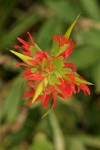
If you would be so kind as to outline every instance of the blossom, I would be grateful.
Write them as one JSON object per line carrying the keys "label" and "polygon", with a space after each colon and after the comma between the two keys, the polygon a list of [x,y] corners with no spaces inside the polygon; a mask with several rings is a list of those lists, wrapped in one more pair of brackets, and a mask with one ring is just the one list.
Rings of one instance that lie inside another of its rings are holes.
{"label": "blossom", "polygon": [[89,94],[90,96],[90,91],[87,85],[91,85],[91,83],[82,78],[76,71],[76,67],[74,63],[70,62],[70,63],[66,61],[67,59],[73,51],[74,46],[76,43],[72,41],[69,37],[72,30],[77,20],[75,20],[67,31],[64,36],[60,36],[56,35],[53,36],[53,46],[51,50],[49,51],[43,51],[37,46],[29,32],[27,32],[27,33],[30,38],[30,43],[20,38],[17,38],[18,40],[21,44],[21,46],[17,45],[14,46],[15,49],[19,49],[23,50],[22,54],[18,52],[11,50],[10,51],[21,59],[24,62],[18,63],[17,62],[17,66],[23,66],[27,67],[23,74],[22,78],[26,78],[27,79],[27,83],[26,83],[29,88],[29,90],[24,92],[24,98],[28,98],[29,100],[28,104],[30,105],[35,102],[40,100],[41,102],[42,100],[42,106],[43,108],[47,108],[48,103],[52,101],[53,107],[56,107],[56,102],[58,97],[62,97],[65,101],[67,97],[69,101],[70,99],[73,94],[75,94],[81,90],[85,93],[83,94]]}

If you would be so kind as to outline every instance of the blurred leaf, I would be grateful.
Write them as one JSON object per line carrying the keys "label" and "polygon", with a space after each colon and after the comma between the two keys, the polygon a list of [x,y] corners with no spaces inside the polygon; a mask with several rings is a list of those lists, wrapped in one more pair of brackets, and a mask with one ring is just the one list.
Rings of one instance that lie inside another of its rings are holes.
{"label": "blurred leaf", "polygon": [[[39,31],[39,33],[37,35],[37,42],[39,46],[40,44],[40,48],[41,46],[43,50],[46,49],[48,49],[49,45],[50,46],[52,38],[55,32],[56,33],[57,32],[58,33],[60,29],[57,29],[59,28],[55,25],[59,22],[54,18],[51,18],[49,19],[44,23]],[[58,25],[59,27],[59,24]]]}
{"label": "blurred leaf", "polygon": [[91,66],[99,61],[100,57],[99,55],[100,51],[98,48],[95,48],[87,46],[78,46],[67,60],[67,61],[72,62],[74,62],[76,64],[77,68],[82,69],[84,69]]}
{"label": "blurred leaf", "polygon": [[98,137],[86,135],[82,135],[78,137],[82,140],[82,143],[83,141],[85,145],[89,147],[98,149],[99,150],[100,148],[100,137],[98,135]]}
{"label": "blurred leaf", "polygon": [[5,100],[3,108],[2,116],[6,116],[8,122],[11,122],[15,120],[17,115],[19,111],[19,107],[21,103],[23,91],[24,89],[24,80],[20,79],[21,77],[20,78],[18,77],[15,81],[15,82],[11,90]]}
{"label": "blurred leaf", "polygon": [[32,145],[30,146],[29,150],[47,150],[45,149],[49,150],[53,150],[53,146],[51,142],[49,140],[45,135],[46,134],[40,133],[36,134],[36,135]]}
{"label": "blurred leaf", "polygon": [[100,62],[94,66],[92,70],[92,77],[94,81],[97,94],[98,93],[100,93]]}
{"label": "blurred leaf", "polygon": [[52,128],[52,132],[54,141],[54,149],[57,150],[65,150],[65,143],[62,131],[59,125],[59,123],[56,117],[56,116],[53,111],[51,112],[50,112],[49,116],[51,128]]}
{"label": "blurred leaf", "polygon": [[14,10],[17,3],[17,0],[12,1],[10,0],[6,0],[5,3],[1,3],[0,8],[0,19],[1,17],[0,22],[0,31],[2,31],[6,24],[7,20],[8,20],[11,13],[12,11],[13,13],[13,9]]}
{"label": "blurred leaf", "polygon": [[11,30],[4,33],[1,39],[1,42],[4,47],[5,44],[5,47],[9,45],[14,44],[15,41],[17,37],[18,36],[24,32],[26,31],[27,33],[27,30],[39,20],[39,16],[38,18],[35,14],[31,13],[32,14],[29,13],[28,13],[24,14],[24,15],[19,17],[19,20],[16,21],[14,25],[13,25]]}
{"label": "blurred leaf", "polygon": [[[89,45],[94,46],[95,49],[95,47],[100,48],[100,30],[90,29],[92,30],[87,31],[89,32],[83,33],[82,32],[81,37],[83,41],[84,42]],[[100,53],[100,52],[99,51],[99,53]]]}
{"label": "blurred leaf", "polygon": [[69,150],[86,150],[85,146],[82,141],[76,138],[72,138],[74,139],[71,139],[71,143],[69,145]]}
{"label": "blurred leaf", "polygon": [[88,16],[92,17],[94,19],[99,20],[100,19],[100,15],[99,2],[96,0],[80,0],[81,5],[82,5],[85,12],[84,13],[86,12]]}
{"label": "blurred leaf", "polygon": [[57,0],[59,1],[48,0],[46,1],[45,2],[49,8],[55,12],[57,16],[57,17],[61,17],[65,22],[72,22],[76,17],[79,12],[77,9],[75,12],[75,8],[67,1],[61,0],[63,1]]}

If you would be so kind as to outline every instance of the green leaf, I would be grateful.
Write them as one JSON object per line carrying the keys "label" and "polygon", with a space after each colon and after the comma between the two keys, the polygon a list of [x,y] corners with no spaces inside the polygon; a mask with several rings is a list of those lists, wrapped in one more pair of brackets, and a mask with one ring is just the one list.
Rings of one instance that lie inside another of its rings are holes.
{"label": "green leaf", "polygon": [[0,4],[0,19],[1,17],[0,22],[0,31],[2,31],[2,30],[5,26],[6,22],[9,18],[11,14],[15,8],[18,2],[17,0],[11,1],[10,0],[6,0],[5,3],[1,3],[1,0],[0,2],[1,6]]}
{"label": "green leaf", "polygon": [[25,62],[26,64],[33,65],[32,63],[27,60],[32,60],[33,58],[22,54],[12,50],[9,51],[12,53]]}
{"label": "green leaf", "polygon": [[77,68],[81,69],[85,69],[90,66],[91,66],[96,63],[100,60],[100,56],[99,53],[100,55],[100,50],[97,48],[86,46],[77,46],[73,53],[71,55],[67,60],[67,61],[72,62],[74,62],[75,63]]}
{"label": "green leaf", "polygon": [[61,53],[65,51],[68,46],[68,44],[65,44],[59,48],[57,54],[57,56],[61,54]]}
{"label": "green leaf", "polygon": [[100,30],[90,29],[92,30],[90,30],[87,32],[83,33],[80,35],[82,40],[84,40],[82,41],[89,45],[94,46],[94,48],[97,47],[95,48],[100,48],[100,42],[99,44],[100,39],[99,41],[100,37]]}
{"label": "green leaf", "polygon": [[58,54],[59,50],[59,43],[55,40],[53,40],[53,45],[52,46],[51,53],[50,54],[54,56],[56,56]]}
{"label": "green leaf", "polygon": [[59,75],[63,77],[64,75],[68,73],[67,69],[65,68],[60,68],[58,71]]}
{"label": "green leaf", "polygon": [[54,71],[58,71],[64,66],[63,61],[63,57],[61,56],[59,57],[55,58],[57,59],[52,60],[53,65],[54,67]]}
{"label": "green leaf", "polygon": [[99,20],[100,19],[100,15],[99,2],[96,0],[80,0],[80,2],[84,10],[84,13],[85,11],[87,15],[94,19]]}
{"label": "green leaf", "polygon": [[49,67],[50,63],[51,62],[49,62],[44,58],[44,59],[42,63],[42,67],[45,68]]}
{"label": "green leaf", "polygon": [[77,77],[75,77],[75,82],[78,83],[82,84],[93,85],[93,84],[85,80],[83,80]]}
{"label": "green leaf", "polygon": [[45,79],[41,81],[39,85],[37,87],[35,91],[34,96],[32,100],[32,102],[33,104],[38,97],[43,91],[44,87],[44,84],[46,87],[48,83],[48,79],[46,77]]}
{"label": "green leaf", "polygon": [[71,33],[79,17],[79,14],[77,17],[73,22],[66,32],[65,35],[64,35],[66,39],[69,39]]}
{"label": "green leaf", "polygon": [[32,144],[29,149],[30,150],[44,150],[48,149],[49,150],[53,150],[53,146],[49,139],[45,136],[46,135],[42,133],[38,133],[38,135],[37,133]]}
{"label": "green leaf", "polygon": [[72,140],[71,138],[71,143],[69,145],[69,150],[75,150],[73,149],[78,150],[86,150],[84,143],[79,139],[73,138]]}
{"label": "green leaf", "polygon": [[51,73],[48,79],[49,84],[53,85],[59,82],[57,77],[55,73]]}
{"label": "green leaf", "polygon": [[92,76],[95,86],[97,94],[98,93],[100,93],[100,62],[96,64],[92,69]]}
{"label": "green leaf", "polygon": [[62,0],[61,1],[57,0],[59,1],[48,0],[44,2],[46,3],[46,5],[54,12],[56,13],[54,14],[58,15],[56,16],[62,19],[64,20],[62,21],[69,22],[73,21],[76,16],[77,16],[77,12],[70,2]]}
{"label": "green leaf", "polygon": [[35,14],[31,13],[24,13],[23,15],[19,16],[17,22],[16,20],[11,28],[11,30],[7,30],[7,32],[5,31],[1,37],[1,41],[2,45],[5,45],[5,47],[9,45],[12,46],[12,44],[14,44],[16,37],[27,31],[30,27],[36,23],[40,18],[38,15],[38,18]]}
{"label": "green leaf", "polygon": [[19,107],[21,103],[22,97],[23,92],[25,87],[25,83],[24,80],[20,79],[22,77],[18,77],[15,82],[11,90],[5,100],[3,108],[2,116],[6,116],[8,122],[13,122],[16,118],[17,115],[19,111]]}
{"label": "green leaf", "polygon": [[56,30],[56,23],[57,23],[55,18],[51,18],[47,20],[42,26],[38,34],[37,35],[37,40],[38,46],[39,44],[42,48],[43,49],[48,49],[48,46],[50,46],[51,41],[54,34]]}

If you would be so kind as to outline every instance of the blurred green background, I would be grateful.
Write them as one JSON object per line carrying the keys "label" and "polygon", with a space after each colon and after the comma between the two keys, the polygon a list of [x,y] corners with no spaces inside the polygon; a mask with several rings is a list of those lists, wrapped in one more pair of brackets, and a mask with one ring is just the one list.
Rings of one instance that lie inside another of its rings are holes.
{"label": "blurred green background", "polygon": [[[100,1],[98,0],[23,0],[0,0],[0,150],[100,150]],[[13,45],[17,43],[16,37],[20,36],[27,41],[28,39],[26,32],[29,31],[39,46],[44,50],[50,49],[50,46],[52,42],[52,37],[54,34],[63,35],[69,26],[72,22],[77,16],[81,11],[81,15],[78,22],[75,27],[72,36],[73,40],[77,42],[77,44],[73,53],[68,60],[76,63],[77,68],[79,73],[90,82],[94,83],[94,86],[90,86],[91,94],[90,96],[85,96],[82,92],[72,97],[70,102],[68,101],[63,101],[58,99],[57,103],[57,107],[47,116],[43,119],[40,118],[45,112],[47,110],[43,110],[40,103],[36,103],[30,108],[26,106],[22,100],[21,101],[25,88],[25,80],[20,79],[23,69],[22,67],[16,68],[15,65],[18,59],[10,53],[8,49],[13,49]]]}

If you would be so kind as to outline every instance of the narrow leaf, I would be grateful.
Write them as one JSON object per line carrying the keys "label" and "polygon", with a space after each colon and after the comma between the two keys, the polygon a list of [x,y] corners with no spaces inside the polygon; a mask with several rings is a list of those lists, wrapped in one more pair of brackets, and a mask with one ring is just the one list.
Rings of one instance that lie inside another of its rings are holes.
{"label": "narrow leaf", "polygon": [[12,50],[9,51],[14,54],[22,60],[29,65],[32,65],[32,63],[27,60],[32,60],[33,58],[22,54],[14,51]]}
{"label": "narrow leaf", "polygon": [[44,86],[47,86],[48,81],[46,77],[45,79],[41,81],[37,88],[36,88],[34,96],[32,100],[32,103],[36,102],[35,101],[42,92],[44,88]]}
{"label": "narrow leaf", "polygon": [[93,85],[93,84],[85,80],[83,80],[77,77],[75,77],[75,81],[78,83],[86,84],[89,85]]}
{"label": "narrow leaf", "polygon": [[77,17],[68,29],[64,36],[65,36],[66,39],[69,39],[71,33],[79,17],[79,14]]}

